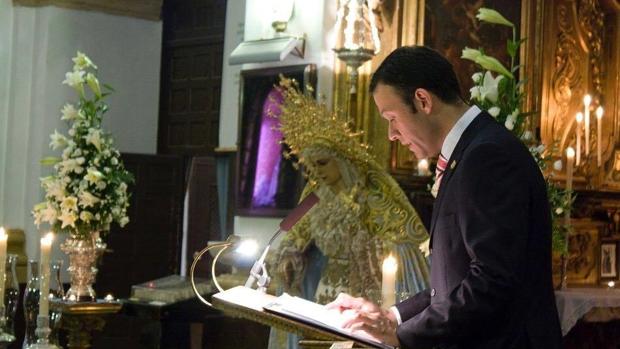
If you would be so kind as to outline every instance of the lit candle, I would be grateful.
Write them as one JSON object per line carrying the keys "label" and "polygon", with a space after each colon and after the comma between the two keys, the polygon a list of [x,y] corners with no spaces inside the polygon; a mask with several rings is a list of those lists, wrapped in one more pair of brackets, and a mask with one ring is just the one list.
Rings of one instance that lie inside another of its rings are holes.
{"label": "lit candle", "polygon": [[603,109],[600,105],[596,110],[597,126],[597,163],[598,167],[600,167],[602,163],[602,154],[601,149],[602,145],[602,125]]}
{"label": "lit candle", "polygon": [[577,124],[576,129],[576,166],[580,166],[581,145],[581,132],[582,128],[583,114],[579,111],[576,115],[576,120]]}
{"label": "lit candle", "polygon": [[609,288],[614,288],[615,286],[615,282],[613,281],[609,281],[607,285],[608,285]]}
{"label": "lit candle", "polygon": [[429,169],[429,164],[427,159],[423,159],[419,160],[417,165],[418,175],[421,176],[427,176],[430,174]]}
{"label": "lit candle", "polygon": [[391,254],[383,261],[382,268],[382,307],[387,308],[395,304],[396,271],[398,267],[396,259]]}
{"label": "lit candle", "polygon": [[572,147],[568,147],[566,150],[567,161],[566,186],[566,190],[571,192],[572,188],[573,172],[573,167],[575,155],[575,151]]}
{"label": "lit candle", "polygon": [[[6,286],[5,279],[6,256],[7,250],[7,242],[8,236],[4,228],[0,226],[0,304],[4,307],[5,284]],[[6,308],[5,311],[6,313]]]}
{"label": "lit candle", "polygon": [[590,140],[590,109],[591,97],[588,93],[584,97],[583,101],[585,108],[584,112],[585,126],[585,152],[587,156],[589,154]]}
{"label": "lit candle", "polygon": [[[571,147],[566,148],[567,163],[566,186],[567,195],[571,195],[570,192],[572,191],[573,169],[574,160],[575,156],[575,150]],[[567,227],[570,226],[570,216],[571,214],[570,209],[570,205],[565,214],[565,224]]]}
{"label": "lit candle", "polygon": [[53,234],[54,233],[50,232],[44,236],[46,237],[41,238],[40,265],[40,290],[39,311],[39,315],[49,316],[49,298],[48,300],[49,293],[50,271],[50,257],[51,249],[53,238]]}

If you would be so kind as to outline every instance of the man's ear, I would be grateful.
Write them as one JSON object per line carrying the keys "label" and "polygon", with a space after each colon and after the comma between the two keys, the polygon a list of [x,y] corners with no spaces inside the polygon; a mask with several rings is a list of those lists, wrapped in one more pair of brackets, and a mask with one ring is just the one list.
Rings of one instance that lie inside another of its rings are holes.
{"label": "man's ear", "polygon": [[414,102],[418,110],[419,110],[426,114],[430,114],[432,110],[433,102],[433,97],[431,93],[427,90],[422,88],[419,88],[414,91]]}

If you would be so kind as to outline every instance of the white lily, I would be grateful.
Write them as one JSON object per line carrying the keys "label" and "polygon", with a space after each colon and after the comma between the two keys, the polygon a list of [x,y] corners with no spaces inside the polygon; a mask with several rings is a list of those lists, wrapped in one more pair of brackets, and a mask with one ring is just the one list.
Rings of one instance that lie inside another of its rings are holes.
{"label": "white lily", "polygon": [[101,91],[98,79],[96,78],[94,74],[90,73],[88,73],[85,78],[88,85],[97,97],[101,97]]}
{"label": "white lily", "polygon": [[91,167],[87,171],[85,178],[89,183],[96,185],[103,176],[101,172],[96,169]]}
{"label": "white lily", "polygon": [[482,101],[481,96],[481,87],[477,85],[470,89],[470,98],[473,100],[480,101],[480,102]]}
{"label": "white lily", "polygon": [[554,170],[559,171],[561,171],[563,166],[562,161],[563,160],[558,160],[554,162],[553,166]]}
{"label": "white lily", "polygon": [[65,211],[76,211],[77,209],[77,203],[78,199],[74,196],[66,196],[62,201],[60,205],[62,210]]}
{"label": "white lily", "polygon": [[517,117],[519,113],[519,109],[515,109],[506,119],[504,126],[509,130],[513,130],[516,122],[517,121]]}
{"label": "white lily", "polygon": [[41,212],[41,221],[46,222],[52,224],[56,221],[57,217],[57,212],[55,208],[53,207],[48,203],[46,207]]}
{"label": "white lily", "polygon": [[501,110],[499,107],[495,106],[490,108],[489,107],[488,113],[495,118],[500,114]]}
{"label": "white lily", "polygon": [[482,85],[480,90],[482,100],[486,99],[493,103],[496,103],[498,98],[498,87],[499,83],[505,76],[499,75],[494,78],[491,72],[487,71],[484,75],[483,81],[483,85]]}
{"label": "white lily", "polygon": [[79,51],[78,50],[76,57],[72,58],[72,60],[75,64],[73,69],[77,71],[78,70],[82,70],[90,67],[97,70],[97,66],[90,60],[90,58],[83,53]]}
{"label": "white lily", "polygon": [[77,118],[78,118],[79,114],[78,110],[71,104],[67,103],[67,105],[66,103],[61,111],[62,115],[61,120],[73,120]]}
{"label": "white lily", "polygon": [[68,72],[65,76],[65,80],[62,83],[70,86],[77,90],[81,90],[83,88],[84,80],[84,72],[80,70],[72,72]]}
{"label": "white lily", "polygon": [[80,204],[84,208],[93,206],[100,201],[100,199],[94,195],[87,191],[83,191],[79,194]]}
{"label": "white lily", "polygon": [[462,50],[462,54],[461,58],[468,59],[468,60],[477,61],[475,60],[483,54],[479,50],[466,47]]}
{"label": "white lily", "polygon": [[82,211],[80,214],[80,218],[83,222],[88,223],[94,218],[93,214],[91,212],[87,211]]}
{"label": "white lily", "polygon": [[503,25],[511,27],[514,27],[514,24],[509,21],[498,12],[494,10],[487,8],[480,8],[476,16],[479,20],[491,23]]}
{"label": "white lily", "polygon": [[102,141],[101,134],[99,130],[92,128],[90,128],[88,133],[84,138],[87,143],[93,144],[98,151],[101,151],[101,147]]}
{"label": "white lily", "polygon": [[60,134],[57,130],[54,130],[54,133],[50,135],[51,141],[49,145],[52,149],[56,150],[64,147],[68,144],[67,139],[64,135]]}
{"label": "white lily", "polygon": [[62,213],[58,218],[62,223],[61,228],[63,229],[68,226],[75,227],[75,222],[77,219],[77,217],[75,213],[67,211],[62,211]]}
{"label": "white lily", "polygon": [[472,77],[473,82],[477,84],[479,83],[483,76],[484,75],[480,72],[477,72],[473,74]]}

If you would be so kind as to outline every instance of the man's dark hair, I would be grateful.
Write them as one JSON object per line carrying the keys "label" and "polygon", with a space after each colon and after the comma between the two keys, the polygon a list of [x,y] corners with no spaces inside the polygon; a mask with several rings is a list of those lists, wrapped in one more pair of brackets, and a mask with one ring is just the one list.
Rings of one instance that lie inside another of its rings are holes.
{"label": "man's dark hair", "polygon": [[435,95],[446,103],[455,103],[461,99],[459,84],[456,75],[450,62],[438,52],[430,48],[422,46],[404,46],[398,48],[389,54],[374,73],[370,83],[370,92],[373,93],[379,83],[391,86],[397,91],[405,103],[411,107],[413,112],[416,112],[412,97],[415,90],[419,88],[424,88]]}

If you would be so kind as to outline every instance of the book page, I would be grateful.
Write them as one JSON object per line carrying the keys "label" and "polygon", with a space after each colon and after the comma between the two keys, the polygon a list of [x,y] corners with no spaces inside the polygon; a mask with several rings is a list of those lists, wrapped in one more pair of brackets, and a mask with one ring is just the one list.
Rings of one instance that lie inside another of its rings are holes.
{"label": "book page", "polygon": [[382,344],[374,337],[363,331],[356,331],[354,335],[350,330],[342,326],[357,315],[354,310],[346,310],[342,312],[336,309],[328,309],[323,305],[309,301],[299,297],[294,297],[285,293],[277,298],[276,301],[266,306],[265,309],[278,313],[294,317],[323,327],[344,335],[355,338],[365,340],[381,347],[390,347]]}

